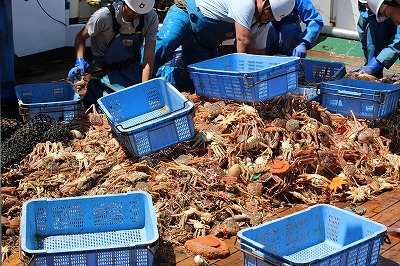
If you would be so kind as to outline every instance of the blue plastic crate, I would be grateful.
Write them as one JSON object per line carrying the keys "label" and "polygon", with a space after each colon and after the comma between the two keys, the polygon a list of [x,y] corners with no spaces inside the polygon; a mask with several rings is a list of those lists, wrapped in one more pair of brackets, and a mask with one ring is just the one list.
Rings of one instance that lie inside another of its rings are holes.
{"label": "blue plastic crate", "polygon": [[26,121],[39,114],[45,114],[53,118],[57,121],[65,121],[69,122],[75,115],[83,110],[81,98],[71,83],[67,82],[55,82],[53,83],[26,84],[15,86],[15,90],[19,105],[19,112],[25,122]]}
{"label": "blue plastic crate", "polygon": [[81,266],[102,265],[106,266],[113,265],[154,265],[154,253],[157,247],[159,236],[155,211],[151,197],[147,192],[136,191],[127,193],[50,199],[43,198],[26,201],[23,205],[20,230],[21,238],[21,248],[25,257],[32,258],[32,265],[45,266]]}
{"label": "blue plastic crate", "polygon": [[373,119],[380,118],[388,115],[396,111],[400,94],[400,85],[373,82],[344,78],[340,80],[325,82],[321,83],[320,87],[321,99],[321,105],[331,112],[338,113],[349,117],[351,109],[357,118]]}
{"label": "blue plastic crate", "polygon": [[214,98],[235,100],[241,102],[260,102],[294,90],[297,88],[298,81],[299,57],[285,57],[254,55],[239,53],[233,53],[204,61],[194,64],[188,66],[190,74],[195,86],[196,93],[202,96]]}
{"label": "blue plastic crate", "polygon": [[98,100],[100,109],[106,116],[112,128],[118,137],[133,155],[142,156],[165,148],[183,141],[191,139],[195,133],[193,122],[193,118],[194,104],[186,98],[173,86],[163,78],[156,78],[151,80],[125,89],[103,97]]}
{"label": "blue plastic crate", "polygon": [[335,80],[343,78],[346,74],[345,64],[340,62],[331,62],[319,60],[300,58],[299,77],[299,83],[297,89],[293,91],[293,93],[307,96],[308,100],[317,100],[318,94],[318,85],[322,82],[331,80]]}
{"label": "blue plastic crate", "polygon": [[330,205],[322,204],[317,204],[302,211],[253,227],[238,231],[243,257],[244,265],[249,266],[258,265],[311,265],[326,266],[331,265],[364,266],[377,265],[380,247],[383,243],[386,232],[385,226],[368,219]]}

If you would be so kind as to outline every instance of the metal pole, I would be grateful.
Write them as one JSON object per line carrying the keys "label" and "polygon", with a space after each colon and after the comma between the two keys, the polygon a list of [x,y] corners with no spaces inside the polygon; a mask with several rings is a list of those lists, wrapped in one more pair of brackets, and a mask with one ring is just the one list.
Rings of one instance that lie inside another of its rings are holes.
{"label": "metal pole", "polygon": [[340,28],[335,27],[331,26],[324,26],[320,33],[322,35],[328,36],[330,37],[334,37],[352,40],[356,40],[359,41],[359,36],[357,31]]}

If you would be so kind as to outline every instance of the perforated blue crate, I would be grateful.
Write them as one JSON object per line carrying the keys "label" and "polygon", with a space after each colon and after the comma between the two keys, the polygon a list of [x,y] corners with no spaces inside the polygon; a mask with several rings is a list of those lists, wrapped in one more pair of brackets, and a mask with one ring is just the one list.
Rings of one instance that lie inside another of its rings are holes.
{"label": "perforated blue crate", "polygon": [[260,102],[297,89],[298,80],[299,58],[295,57],[285,57],[254,55],[239,53],[234,53],[203,61],[188,66],[195,88],[197,94],[203,96],[222,99],[228,99],[243,102]]}
{"label": "perforated blue crate", "polygon": [[32,265],[45,266],[82,266],[101,265],[105,266],[114,265],[153,265],[154,259],[154,253],[157,247],[159,236],[157,226],[157,221],[151,197],[147,192],[136,191],[127,193],[50,199],[43,198],[26,201],[23,205],[20,230],[21,238],[21,248],[25,256],[34,260]]}
{"label": "perforated blue crate", "polygon": [[363,217],[327,204],[317,204],[302,211],[253,227],[241,230],[238,234],[243,257],[244,265],[248,266],[259,265],[290,265],[303,266],[307,265],[320,266],[336,265],[357,266],[377,265],[380,247],[383,243],[386,232],[385,226]]}
{"label": "perforated blue crate", "polygon": [[83,110],[81,98],[71,83],[67,82],[54,82],[51,83],[26,84],[15,86],[15,90],[19,105],[19,112],[25,122],[26,121],[39,114],[45,114],[53,118],[57,121],[65,121],[69,122],[75,115]]}
{"label": "perforated blue crate", "polygon": [[322,82],[330,80],[335,80],[343,78],[346,74],[345,64],[340,62],[328,62],[328,61],[300,58],[299,77],[299,83],[297,88],[292,92],[295,94],[303,95],[307,96],[308,100],[317,100],[318,94],[318,85]]}
{"label": "perforated blue crate", "polygon": [[173,86],[163,78],[156,78],[151,80],[125,89],[103,97],[98,100],[99,106],[101,110],[106,116],[112,128],[116,134],[132,154],[142,156],[165,148],[192,138],[195,133],[193,122],[193,118],[194,104],[186,98]]}
{"label": "perforated blue crate", "polygon": [[348,117],[353,110],[354,115],[359,118],[372,119],[380,118],[388,115],[396,111],[400,94],[400,85],[373,82],[343,78],[343,79],[334,81],[322,82],[320,85],[321,101],[321,105],[331,112],[338,113]]}

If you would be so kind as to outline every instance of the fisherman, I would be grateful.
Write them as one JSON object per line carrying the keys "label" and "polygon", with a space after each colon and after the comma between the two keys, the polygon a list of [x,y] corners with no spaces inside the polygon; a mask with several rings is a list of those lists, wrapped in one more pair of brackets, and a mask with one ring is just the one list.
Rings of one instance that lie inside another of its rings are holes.
{"label": "fisherman", "polygon": [[[138,83],[146,81],[152,78],[154,62],[154,52],[156,41],[159,21],[157,13],[152,9],[156,0],[124,0],[97,10],[90,18],[83,29],[76,35],[75,44],[76,61],[75,66],[68,72],[68,77],[73,83],[75,79],[80,79],[84,74],[85,70],[96,78],[89,81],[87,85],[87,91],[84,98],[84,103],[85,107],[95,104],[100,97],[114,92]],[[90,66],[84,59],[84,54],[86,47],[86,40],[91,37],[91,50],[93,54],[93,62]],[[143,60],[141,64],[141,47],[145,42]]]}
{"label": "fisherman", "polygon": [[[257,54],[265,54],[265,40],[267,36],[269,22],[273,20],[280,20],[291,12],[294,6],[294,0],[185,0],[175,0],[175,4],[170,7],[157,38],[155,57],[155,66],[156,76],[163,76],[181,91],[194,91],[194,85],[190,78],[187,66],[191,64],[212,58],[217,56],[217,47],[225,40],[236,38],[236,51],[240,53]],[[172,58],[175,51],[181,45],[181,57],[182,67],[162,66]]]}
{"label": "fisherman", "polygon": [[[310,0],[296,0],[293,11],[286,17],[279,21],[273,21],[270,27],[266,43],[266,51],[267,55],[281,54],[291,56],[295,56],[303,58],[307,57],[307,50],[311,49],[315,44],[320,32],[323,27],[323,19]],[[306,26],[305,30],[302,32],[300,22],[303,22]]]}
{"label": "fisherman", "polygon": [[397,26],[399,26],[400,24],[400,0],[367,0],[367,2],[369,6],[372,11],[376,16],[377,21],[380,22],[384,21],[388,17],[392,19]]}
{"label": "fisherman", "polygon": [[[383,19],[383,17],[379,11],[383,3],[387,6],[383,12],[389,15],[393,13],[393,8],[397,8],[398,13],[400,9],[396,6],[398,1],[385,1],[359,0],[358,5],[360,13],[358,24],[358,31],[364,54],[364,60],[365,62],[363,67],[351,70],[350,72],[358,72],[372,75],[378,78],[383,78],[383,68],[389,69],[400,56],[400,30],[399,23],[394,21],[392,18]],[[372,11],[377,12],[377,17]]]}

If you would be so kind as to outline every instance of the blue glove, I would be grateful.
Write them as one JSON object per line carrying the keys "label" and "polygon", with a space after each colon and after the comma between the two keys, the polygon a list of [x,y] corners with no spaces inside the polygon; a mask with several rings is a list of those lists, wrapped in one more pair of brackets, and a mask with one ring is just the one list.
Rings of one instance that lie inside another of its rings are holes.
{"label": "blue glove", "polygon": [[84,74],[85,68],[86,70],[89,66],[89,64],[82,58],[77,58],[76,60],[75,67],[74,67],[69,71],[68,76],[68,77],[72,83],[73,82],[75,78],[79,80]]}
{"label": "blue glove", "polygon": [[361,68],[356,68],[349,71],[349,73],[352,73],[359,72],[363,69]]}
{"label": "blue glove", "polygon": [[374,56],[367,65],[363,67],[350,70],[350,73],[354,73],[355,72],[367,74],[372,75],[384,67],[383,66],[379,61],[378,62]]}
{"label": "blue glove", "polygon": [[306,44],[303,42],[299,44],[293,51],[292,56],[296,56],[298,57],[305,58],[307,54]]}
{"label": "blue glove", "polygon": [[371,75],[375,74],[375,73],[383,68],[383,66],[379,61],[378,62],[374,56],[368,63],[367,65],[363,67],[357,72],[362,73],[363,73]]}

